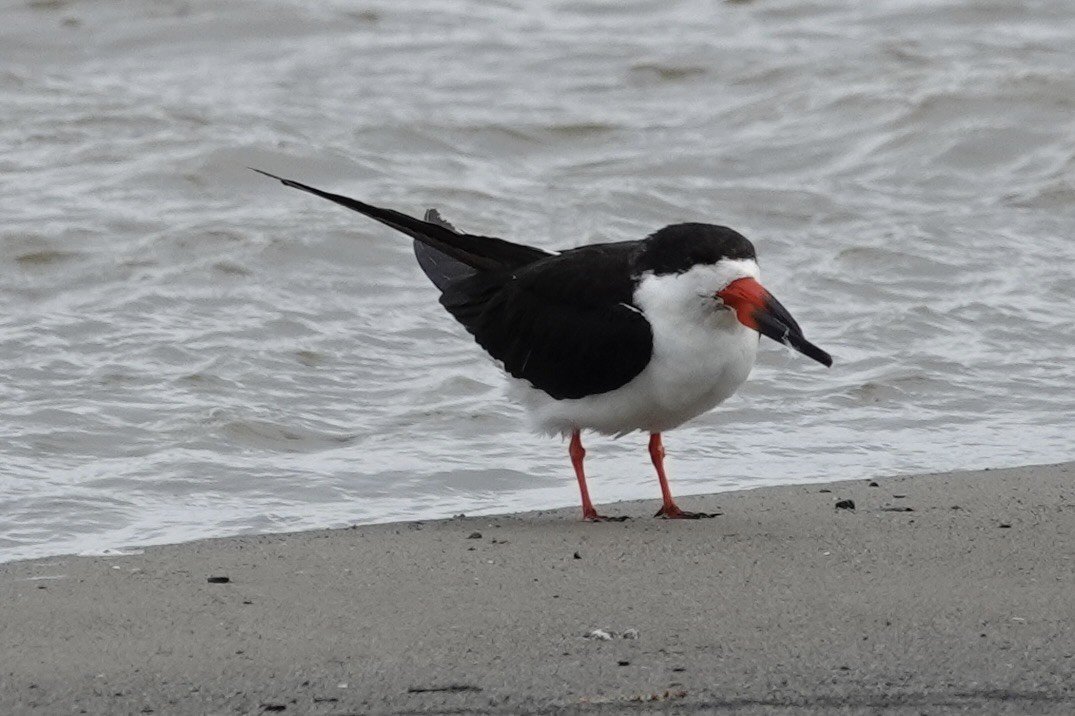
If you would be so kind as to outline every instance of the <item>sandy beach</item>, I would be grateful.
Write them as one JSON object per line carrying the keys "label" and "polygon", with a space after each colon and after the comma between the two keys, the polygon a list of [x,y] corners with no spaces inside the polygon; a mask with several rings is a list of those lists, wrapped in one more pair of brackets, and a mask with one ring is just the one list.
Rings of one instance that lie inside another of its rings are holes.
{"label": "sandy beach", "polygon": [[1075,464],[783,487],[683,498],[683,507],[721,513],[702,522],[653,520],[656,502],[609,504],[603,511],[632,517],[621,523],[582,524],[575,509],[206,541],[147,549],[143,554],[118,557],[62,557],[0,565],[0,713],[181,714],[615,713],[854,714],[1075,714]]}

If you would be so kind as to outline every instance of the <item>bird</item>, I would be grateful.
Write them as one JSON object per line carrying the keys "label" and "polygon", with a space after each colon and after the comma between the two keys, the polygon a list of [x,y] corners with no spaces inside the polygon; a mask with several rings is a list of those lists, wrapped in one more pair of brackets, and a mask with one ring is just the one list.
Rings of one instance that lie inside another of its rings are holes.
{"label": "bird", "polygon": [[461,232],[432,208],[421,219],[252,168],[284,185],[341,205],[411,237],[418,265],[440,293],[439,302],[507,373],[509,396],[523,405],[536,431],[569,439],[568,452],[580,491],[583,519],[595,522],[620,519],[599,514],[591,501],[584,466],[583,430],[617,437],[636,432],[649,433],[648,452],[659,482],[662,504],[655,516],[672,519],[696,519],[713,515],[682,510],[673,499],[664,466],[662,434],[716,407],[736,392],[753,369],[761,335],[790,347],[829,368],[832,356],[807,340],[790,312],[761,284],[755,247],[745,236],[726,226],[701,223],[670,224],[642,239],[593,244],[552,251],[498,238]]}

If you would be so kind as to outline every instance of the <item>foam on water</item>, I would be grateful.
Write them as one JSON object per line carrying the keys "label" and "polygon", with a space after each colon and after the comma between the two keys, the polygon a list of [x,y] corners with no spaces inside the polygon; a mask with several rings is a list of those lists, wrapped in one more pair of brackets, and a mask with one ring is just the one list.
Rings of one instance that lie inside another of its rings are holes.
{"label": "foam on water", "polygon": [[[0,218],[0,559],[111,549],[215,535],[573,504],[577,499],[563,444],[528,434],[518,409],[505,401],[498,372],[438,305],[401,236],[245,171],[253,165],[416,214],[434,205],[460,227],[553,248],[640,236],[684,219],[724,223],[743,230],[758,246],[765,282],[837,363],[828,371],[767,341],[752,380],[725,406],[666,437],[673,486],[679,494],[770,484],[1073,459],[1075,416],[1075,241],[1075,10],[1061,3],[945,2],[635,2],[616,6],[572,0],[523,8],[484,3],[367,3],[359,13],[342,3],[176,1],[144,4],[12,0],[0,7]],[[597,501],[658,496],[641,437],[590,440],[591,488]]]}

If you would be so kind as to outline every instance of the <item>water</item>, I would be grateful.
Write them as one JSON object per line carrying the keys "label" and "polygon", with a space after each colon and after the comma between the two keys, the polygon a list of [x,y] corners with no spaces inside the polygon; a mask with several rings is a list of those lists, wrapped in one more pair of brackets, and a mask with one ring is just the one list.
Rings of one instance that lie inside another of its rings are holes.
{"label": "water", "polygon": [[[280,2],[4,0],[0,17],[0,559],[103,550],[216,535],[575,504],[578,497],[562,442],[528,434],[520,411],[505,400],[498,372],[440,307],[402,238],[350,213],[267,181],[245,170],[252,165],[413,213],[435,205],[460,227],[553,248],[640,236],[683,219],[728,223],[756,241],[766,283],[837,363],[830,371],[767,341],[752,380],[723,407],[666,437],[673,488],[679,495],[761,485],[1075,459],[1075,281],[1075,8],[1064,2],[661,1],[525,3]],[[597,501],[659,496],[640,437],[589,440],[591,488]]]}

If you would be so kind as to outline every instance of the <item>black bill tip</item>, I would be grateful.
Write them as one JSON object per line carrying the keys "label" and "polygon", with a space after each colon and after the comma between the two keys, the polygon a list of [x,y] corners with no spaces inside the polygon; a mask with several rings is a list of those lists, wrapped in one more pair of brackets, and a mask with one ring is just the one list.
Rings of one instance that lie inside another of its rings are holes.
{"label": "black bill tip", "polygon": [[773,297],[769,295],[763,308],[754,312],[753,317],[757,324],[757,330],[762,334],[777,342],[784,344],[827,367],[831,367],[833,363],[831,355],[810,342],[804,336],[799,326],[783,306]]}
{"label": "black bill tip", "polygon": [[800,336],[791,338],[787,344],[803,354],[827,367],[833,366],[833,360],[830,354],[811,343],[804,338]]}

